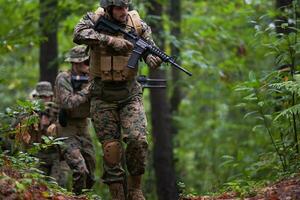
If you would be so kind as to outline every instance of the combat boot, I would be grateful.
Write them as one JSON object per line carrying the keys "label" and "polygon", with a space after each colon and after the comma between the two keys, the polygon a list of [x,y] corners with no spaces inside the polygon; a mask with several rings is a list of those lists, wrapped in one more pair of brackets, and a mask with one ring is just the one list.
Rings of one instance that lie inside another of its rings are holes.
{"label": "combat boot", "polygon": [[109,185],[109,189],[112,199],[113,200],[125,200],[125,196],[123,186],[121,183],[113,183]]}
{"label": "combat boot", "polygon": [[142,176],[129,176],[128,179],[128,200],[145,200],[145,196],[144,198],[141,187],[141,182]]}

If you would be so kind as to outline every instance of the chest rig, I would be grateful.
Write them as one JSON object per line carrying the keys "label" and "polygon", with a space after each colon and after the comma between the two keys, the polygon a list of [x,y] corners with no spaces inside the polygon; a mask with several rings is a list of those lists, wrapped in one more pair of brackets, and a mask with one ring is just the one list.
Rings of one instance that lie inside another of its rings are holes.
{"label": "chest rig", "polygon": [[[101,78],[102,81],[124,81],[133,80],[137,73],[137,69],[131,69],[127,67],[128,61],[131,55],[131,52],[128,52],[120,54],[111,50],[110,47],[104,46],[99,46],[93,45],[90,49],[90,72],[92,76]],[[141,19],[137,11],[133,10],[128,12],[128,18],[126,24],[126,31],[129,31],[130,27],[134,28],[138,35],[141,35],[142,31]],[[94,21],[96,21],[105,14],[103,8],[99,8],[95,13]],[[123,38],[123,34],[117,35],[112,35],[107,33],[103,33],[105,34],[117,37]]]}

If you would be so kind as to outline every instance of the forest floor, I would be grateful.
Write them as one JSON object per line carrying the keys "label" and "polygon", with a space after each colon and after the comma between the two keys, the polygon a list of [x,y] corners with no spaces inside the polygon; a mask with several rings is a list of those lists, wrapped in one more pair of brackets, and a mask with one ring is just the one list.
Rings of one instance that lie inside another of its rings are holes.
{"label": "forest floor", "polygon": [[[48,199],[57,200],[88,200],[89,198],[85,196],[74,196],[71,194],[60,190],[54,187],[42,178],[34,176],[34,175],[25,169],[20,169],[13,167],[10,160],[7,159],[4,163],[0,168],[0,199],[11,200],[16,200],[20,199],[27,200],[44,200]],[[222,200],[238,199],[257,200],[293,200],[300,199],[300,173],[292,178],[286,178],[279,181],[266,187],[259,189],[252,194],[256,194],[248,197],[242,198],[240,196],[237,192],[229,192],[216,196],[210,196],[188,197],[181,198],[180,200]]]}
{"label": "forest floor", "polygon": [[185,198],[180,199],[183,200],[233,200],[237,199],[254,200],[300,200],[300,174],[299,174],[292,178],[287,178],[283,179],[264,188],[257,189],[257,191],[253,192],[256,194],[248,197],[241,198],[239,194],[235,192],[231,192],[220,194],[222,195],[214,196],[204,196]]}
{"label": "forest floor", "polygon": [[48,199],[55,200],[88,200],[87,196],[74,196],[63,191],[59,191],[59,189],[55,189],[55,186],[48,184],[46,180],[40,177],[35,176],[35,173],[30,173],[30,169],[26,170],[22,169],[18,169],[12,166],[11,161],[7,160],[4,165],[0,167],[0,199],[11,200],[50,200]]}

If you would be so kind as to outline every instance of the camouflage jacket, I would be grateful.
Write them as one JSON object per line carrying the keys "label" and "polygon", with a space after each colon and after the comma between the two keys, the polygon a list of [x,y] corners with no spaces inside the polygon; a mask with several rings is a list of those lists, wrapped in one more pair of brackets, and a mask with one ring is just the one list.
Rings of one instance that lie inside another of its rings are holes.
{"label": "camouflage jacket", "polygon": [[[88,12],[80,21],[75,27],[74,32],[74,37],[73,41],[78,44],[93,45],[106,45],[109,39],[107,35],[96,31],[93,28],[95,23],[95,19],[97,18],[96,14],[92,12]],[[142,20],[141,19],[142,31],[141,37],[142,37],[147,40],[153,44],[154,44],[154,42],[152,38],[152,34],[150,26],[149,26]]]}
{"label": "camouflage jacket", "polygon": [[81,86],[81,90],[77,91],[74,90],[71,81],[71,72],[60,72],[57,77],[55,84],[55,88],[56,100],[58,104],[60,109],[64,109],[68,111],[68,117],[73,118],[86,118],[89,113],[89,88],[86,84]]}
{"label": "camouflage jacket", "polygon": [[47,131],[49,126],[56,123],[58,114],[58,105],[53,102],[46,102],[44,103],[45,109],[42,111],[35,112],[29,113],[27,113],[19,117],[12,125],[16,130],[15,138],[17,142],[18,142],[24,147],[20,147],[26,149],[32,146],[33,143],[39,143],[43,142],[42,140],[42,136],[45,135],[50,136],[48,132]]}

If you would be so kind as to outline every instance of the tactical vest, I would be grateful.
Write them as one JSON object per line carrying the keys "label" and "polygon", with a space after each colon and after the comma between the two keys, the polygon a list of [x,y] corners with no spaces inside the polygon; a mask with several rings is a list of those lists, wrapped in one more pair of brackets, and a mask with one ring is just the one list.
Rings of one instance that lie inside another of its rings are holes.
{"label": "tactical vest", "polygon": [[[127,67],[128,61],[131,55],[131,51],[121,55],[116,55],[118,54],[112,52],[107,46],[93,45],[90,49],[90,72],[92,76],[101,78],[102,81],[124,81],[133,80],[137,73],[137,66],[134,70]],[[142,34],[142,29],[141,20],[139,15],[137,11],[133,10],[128,12],[128,17],[126,27],[133,27],[139,36]],[[103,8],[99,8],[95,13],[95,21],[105,14]],[[123,38],[122,34],[118,35],[112,35],[118,37]],[[108,33],[104,33],[108,35]]]}

